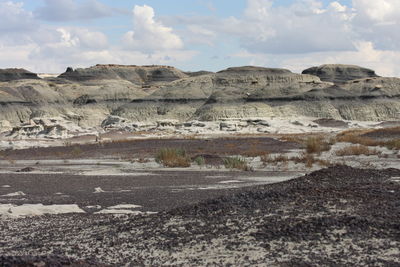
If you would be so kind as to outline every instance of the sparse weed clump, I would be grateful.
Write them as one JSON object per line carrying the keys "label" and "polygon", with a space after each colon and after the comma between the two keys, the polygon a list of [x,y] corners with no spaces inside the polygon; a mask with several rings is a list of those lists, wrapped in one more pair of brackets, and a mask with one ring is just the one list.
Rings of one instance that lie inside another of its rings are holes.
{"label": "sparse weed clump", "polygon": [[331,162],[330,161],[321,159],[315,158],[313,154],[308,153],[304,152],[299,156],[295,157],[291,157],[290,160],[295,162],[296,163],[303,163],[308,168],[312,168],[314,164],[317,164],[321,166],[325,166],[326,167],[331,166]]}
{"label": "sparse weed clump", "polygon": [[366,146],[378,146],[382,145],[383,142],[375,140],[374,139],[362,136],[361,135],[369,132],[372,130],[347,130],[337,135],[336,138],[338,142],[344,142]]}
{"label": "sparse weed clump", "polygon": [[158,152],[156,156],[156,162],[163,165],[163,166],[172,168],[177,167],[190,167],[191,163],[190,157],[187,156],[185,150],[177,148],[163,148],[158,151]]}
{"label": "sparse weed clump", "polygon": [[71,154],[73,157],[79,157],[82,153],[83,155],[83,150],[78,146],[74,146],[72,149]]}
{"label": "sparse weed clump", "polygon": [[245,159],[240,157],[229,157],[224,159],[224,164],[225,168],[230,169],[237,169],[245,171],[250,171],[251,169],[251,167],[249,167]]}
{"label": "sparse weed clump", "polygon": [[337,152],[335,152],[337,156],[341,156],[360,155],[364,155],[368,156],[373,155],[378,155],[381,153],[375,149],[368,148],[367,146],[361,145],[356,145],[354,146],[348,146],[336,151]]}

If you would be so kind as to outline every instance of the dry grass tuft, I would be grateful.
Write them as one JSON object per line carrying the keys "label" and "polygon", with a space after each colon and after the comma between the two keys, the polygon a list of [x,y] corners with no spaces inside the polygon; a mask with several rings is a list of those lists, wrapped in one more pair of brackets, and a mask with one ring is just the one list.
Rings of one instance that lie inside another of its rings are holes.
{"label": "dry grass tuft", "polygon": [[162,164],[163,166],[172,168],[177,167],[190,167],[191,163],[191,159],[186,154],[185,150],[181,149],[173,148],[163,148],[158,151],[158,152],[156,156],[156,162]]}
{"label": "dry grass tuft", "polygon": [[319,159],[314,157],[314,155],[309,153],[303,153],[302,155],[297,157],[292,157],[288,159],[298,164],[299,163],[303,163],[308,168],[312,168],[314,164],[320,164],[318,165],[327,167],[332,165],[330,161]]}
{"label": "dry grass tuft", "polygon": [[286,164],[288,163],[289,159],[286,155],[282,154],[276,155],[278,156],[273,157],[269,154],[266,154],[260,157],[262,162],[265,167],[268,163],[273,164],[283,163]]}
{"label": "dry grass tuft", "polygon": [[307,138],[305,142],[306,152],[309,154],[314,154],[312,153],[320,154],[325,151],[329,151],[331,148],[331,146],[334,141],[333,139],[328,141],[326,141],[324,137],[320,136],[315,136],[317,137],[311,137]]}
{"label": "dry grass tuft", "polygon": [[371,138],[360,136],[364,134],[371,132],[373,130],[362,130],[358,129],[354,130],[355,129],[351,130],[347,130],[340,133],[336,136],[337,141],[340,142],[346,142],[354,144],[359,144],[365,146],[379,146],[383,144],[383,142],[375,140]]}
{"label": "dry grass tuft", "polygon": [[337,141],[342,142],[346,142],[354,144],[357,144],[365,146],[385,146],[389,149],[394,150],[400,150],[400,139],[394,139],[387,141],[380,141],[367,137],[361,135],[368,133],[391,134],[396,134],[400,132],[400,127],[393,127],[389,128],[370,130],[348,130],[341,133],[337,135]]}
{"label": "dry grass tuft", "polygon": [[279,137],[279,140],[283,141],[296,143],[301,144],[303,144],[306,137],[305,138],[305,134],[301,133],[302,134],[283,134],[283,135]]}
{"label": "dry grass tuft", "polygon": [[266,155],[270,153],[269,152],[264,150],[260,150],[257,145],[253,144],[245,151],[241,152],[241,155],[247,157],[261,157]]}
{"label": "dry grass tuft", "polygon": [[396,139],[388,141],[385,144],[385,145],[388,149],[395,150],[400,150],[400,139]]}
{"label": "dry grass tuft", "polygon": [[375,149],[368,148],[367,146],[361,145],[356,145],[354,146],[348,146],[336,151],[337,152],[335,152],[337,156],[341,156],[358,155],[364,155],[368,156],[373,155],[378,155],[381,153]]}

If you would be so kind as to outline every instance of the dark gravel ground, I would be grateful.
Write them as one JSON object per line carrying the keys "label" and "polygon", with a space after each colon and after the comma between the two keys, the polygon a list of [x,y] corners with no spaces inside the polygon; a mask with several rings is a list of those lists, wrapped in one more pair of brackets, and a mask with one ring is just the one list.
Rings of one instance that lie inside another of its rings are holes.
{"label": "dark gravel ground", "polygon": [[225,155],[238,155],[259,152],[283,153],[293,149],[300,148],[299,144],[292,142],[285,142],[267,137],[233,138],[197,139],[149,139],[120,141],[98,144],[88,144],[43,148],[34,148],[19,150],[13,150],[2,152],[0,158],[5,158],[9,160],[19,160],[32,159],[36,160],[51,159],[68,159],[91,158],[127,158],[154,157],[159,149],[167,147],[184,149],[189,155],[193,156],[199,154],[205,154],[222,156]]}
{"label": "dark gravel ground", "polygon": [[[120,204],[133,204],[142,206],[142,211],[158,212],[200,202],[208,199],[231,194],[238,191],[240,187],[249,186],[263,182],[255,182],[251,180],[246,180],[246,177],[282,176],[282,180],[289,175],[294,175],[289,172],[274,173],[257,171],[251,172],[227,171],[163,171],[139,172],[135,175],[117,176],[108,175],[98,176],[88,176],[64,174],[0,173],[0,204],[12,203],[17,205],[39,203],[46,205],[59,204],[76,204],[87,212],[94,212],[98,210],[84,208],[88,206],[99,205],[103,208]],[[13,198],[1,196],[11,193],[22,191],[25,195]],[[241,179],[242,183],[225,184],[219,184],[220,181]],[[95,193],[95,188],[100,188],[105,192]],[[9,185],[6,189],[1,185]]]}
{"label": "dark gravel ground", "polygon": [[381,129],[377,129],[362,135],[364,137],[372,138],[373,139],[383,141],[385,140],[400,139],[400,126],[395,127]]}
{"label": "dark gravel ground", "polygon": [[400,173],[399,169],[375,170],[364,170],[341,166],[337,166],[315,172],[297,179],[281,183],[255,187],[207,201],[178,208],[148,216],[63,215],[0,221],[0,255],[6,256],[41,255],[56,255],[69,258],[90,260],[118,266],[128,263],[132,265],[241,266],[400,266],[400,258]]}
{"label": "dark gravel ground", "polygon": [[342,128],[348,128],[349,126],[347,122],[341,120],[337,120],[333,119],[321,118],[323,119],[318,119],[313,121],[319,125],[319,126],[324,127]]}

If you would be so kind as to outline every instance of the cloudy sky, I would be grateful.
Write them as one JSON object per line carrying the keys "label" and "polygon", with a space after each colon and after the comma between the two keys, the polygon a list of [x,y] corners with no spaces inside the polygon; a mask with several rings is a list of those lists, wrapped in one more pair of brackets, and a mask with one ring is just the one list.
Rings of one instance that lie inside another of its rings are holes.
{"label": "cloudy sky", "polygon": [[328,63],[342,63],[359,65],[375,69],[381,75],[400,77],[400,0],[196,0],[19,0],[0,0],[0,68],[11,67],[23,67],[35,72],[59,73],[69,67],[86,67],[99,63],[132,64],[161,64],[172,65],[185,70],[220,70],[231,66],[252,65],[289,68],[297,73],[308,67]]}

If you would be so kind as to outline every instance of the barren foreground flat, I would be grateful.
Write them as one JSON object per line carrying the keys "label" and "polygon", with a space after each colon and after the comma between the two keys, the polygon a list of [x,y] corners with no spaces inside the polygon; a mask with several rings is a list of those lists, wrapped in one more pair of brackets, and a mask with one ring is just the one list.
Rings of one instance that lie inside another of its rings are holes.
{"label": "barren foreground flat", "polygon": [[[364,170],[341,166],[335,166],[295,179],[279,183],[248,188],[216,198],[150,215],[131,215],[117,216],[85,214],[64,215],[0,220],[0,252],[4,265],[24,261],[37,262],[53,256],[48,262],[85,260],[93,264],[119,265],[129,263],[135,265],[233,265],[248,266],[257,264],[270,266],[327,265],[367,265],[396,266],[400,264],[400,170],[395,169],[379,170]],[[47,256],[43,257],[17,258],[24,255]]]}

